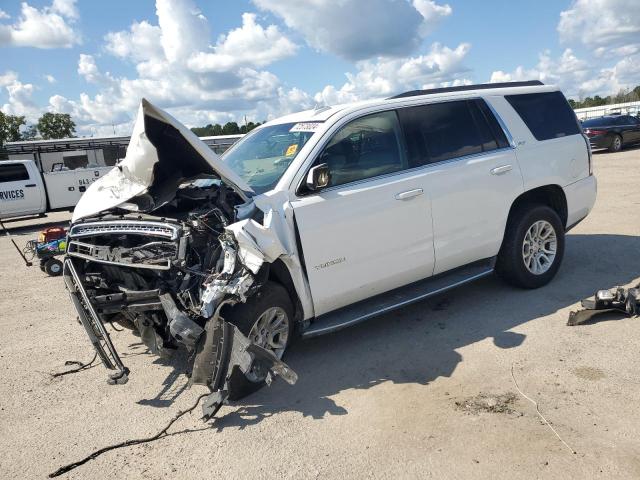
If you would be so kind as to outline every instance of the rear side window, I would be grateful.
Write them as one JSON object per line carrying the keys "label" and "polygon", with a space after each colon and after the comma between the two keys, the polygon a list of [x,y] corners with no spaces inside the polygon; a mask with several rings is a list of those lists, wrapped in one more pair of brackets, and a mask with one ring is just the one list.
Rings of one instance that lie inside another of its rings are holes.
{"label": "rear side window", "polygon": [[0,161],[0,183],[5,182],[10,182],[27,180],[29,179],[29,175],[26,168],[24,164],[3,164]]}
{"label": "rear side window", "polygon": [[[446,102],[406,108],[398,110],[405,136],[411,166],[419,166],[446,160],[467,155],[475,154],[502,148],[508,145],[507,141],[494,116],[482,100],[462,100],[464,101]],[[495,125],[490,124],[492,119]]]}
{"label": "rear side window", "polygon": [[522,119],[536,139],[540,141],[563,137],[581,133],[574,113],[561,92],[545,92],[532,94],[510,95],[504,96]]}

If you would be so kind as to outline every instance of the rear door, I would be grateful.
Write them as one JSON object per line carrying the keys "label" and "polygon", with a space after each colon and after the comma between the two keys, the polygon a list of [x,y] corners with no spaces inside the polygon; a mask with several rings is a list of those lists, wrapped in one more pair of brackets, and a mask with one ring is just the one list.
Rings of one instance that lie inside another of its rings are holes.
{"label": "rear door", "polygon": [[31,164],[32,168],[27,168],[28,164],[23,162],[0,161],[0,218],[5,218],[13,216],[28,215],[44,211],[44,194],[41,180],[34,164]]}
{"label": "rear door", "polygon": [[624,116],[624,121],[626,133],[626,137],[625,141],[631,143],[640,142],[640,120],[632,116]]}
{"label": "rear door", "polygon": [[523,190],[522,176],[513,149],[492,111],[482,99],[473,99],[437,103],[400,109],[399,114],[407,140],[412,164],[423,165],[426,190],[430,197],[432,210],[436,274],[479,260],[497,255],[501,244],[508,214],[512,202]]}
{"label": "rear door", "polygon": [[433,240],[429,197],[425,189],[423,172],[409,170],[395,110],[365,116],[352,121],[338,130],[326,144],[315,164],[328,163],[332,177],[330,185],[320,192],[298,192],[297,198],[292,201],[299,234],[316,316],[372,296],[430,276],[434,265]]}

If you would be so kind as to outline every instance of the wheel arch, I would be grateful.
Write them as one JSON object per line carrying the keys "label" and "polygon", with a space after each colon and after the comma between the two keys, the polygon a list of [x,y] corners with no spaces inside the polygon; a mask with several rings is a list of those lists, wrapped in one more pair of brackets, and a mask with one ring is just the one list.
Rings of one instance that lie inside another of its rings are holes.
{"label": "wheel arch", "polygon": [[568,206],[566,196],[564,190],[558,184],[551,184],[538,187],[527,191],[518,196],[512,203],[507,219],[507,223],[512,219],[514,212],[518,210],[521,206],[528,204],[540,204],[545,205],[551,208],[557,213],[561,220],[563,226],[567,228],[568,212]]}
{"label": "wheel arch", "polygon": [[276,282],[282,285],[288,293],[294,307],[294,320],[297,325],[304,319],[304,310],[291,275],[289,269],[281,259],[276,259],[273,263],[269,264],[268,280]]}

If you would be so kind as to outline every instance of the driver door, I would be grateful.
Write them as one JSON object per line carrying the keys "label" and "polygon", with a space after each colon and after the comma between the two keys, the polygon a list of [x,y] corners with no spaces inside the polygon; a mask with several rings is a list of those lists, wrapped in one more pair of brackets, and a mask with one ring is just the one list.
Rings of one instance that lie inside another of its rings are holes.
{"label": "driver door", "polygon": [[298,228],[316,316],[433,275],[434,251],[430,201],[424,183],[424,173],[409,171],[396,111],[372,114],[352,121],[336,132],[314,164],[327,163],[331,176],[330,184],[319,192],[301,191],[292,203]]}

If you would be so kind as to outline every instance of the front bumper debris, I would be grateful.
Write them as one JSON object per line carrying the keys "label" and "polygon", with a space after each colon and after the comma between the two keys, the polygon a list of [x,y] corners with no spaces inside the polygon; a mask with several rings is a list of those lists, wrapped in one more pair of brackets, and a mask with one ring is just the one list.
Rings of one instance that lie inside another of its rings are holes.
{"label": "front bumper debris", "polygon": [[124,384],[128,382],[129,369],[125,367],[118,354],[106,330],[104,325],[99,317],[82,284],[71,259],[66,258],[64,262],[63,276],[72,301],[77,311],[79,320],[85,329],[89,338],[104,366],[108,369],[117,371],[109,376],[108,383],[113,384]]}
{"label": "front bumper debris", "polygon": [[228,396],[228,381],[234,370],[238,369],[243,375],[253,369],[264,373],[266,384],[270,385],[275,376],[279,376],[292,386],[297,382],[297,374],[287,365],[276,357],[272,352],[253,343],[232,324],[225,321],[220,315],[220,311],[225,302],[218,307],[213,317],[206,323],[204,340],[199,344],[194,363],[190,384],[200,384],[209,386],[212,392],[203,403],[203,418],[207,420],[213,417],[227,400]]}
{"label": "front bumper debris", "polygon": [[[271,352],[253,343],[232,324],[224,320],[220,315],[221,308],[227,304],[235,303],[235,299],[220,302],[211,318],[207,321],[204,330],[182,317],[170,295],[156,291],[137,293],[145,295],[143,299],[149,301],[149,296],[154,294],[171,319],[170,327],[184,339],[196,347],[194,363],[189,385],[199,384],[208,386],[212,392],[203,403],[203,416],[205,420],[211,419],[228,399],[228,381],[232,373],[236,369],[245,374],[252,370],[263,373],[268,386],[277,375],[293,386],[297,380],[297,374]],[[66,286],[78,314],[79,319],[104,366],[108,369],[117,371],[108,377],[108,384],[126,384],[130,371],[123,363],[95,307],[84,288],[71,258],[65,258],[63,274]],[[118,298],[108,300],[117,302]]]}
{"label": "front bumper debris", "polygon": [[619,312],[624,314],[629,317],[636,317],[640,315],[640,283],[634,288],[627,289],[618,287],[612,290],[601,290],[597,291],[593,298],[581,300],[582,310],[570,312],[567,326],[575,326],[590,320],[596,315],[608,312]]}

